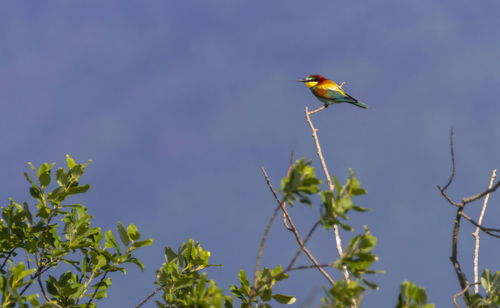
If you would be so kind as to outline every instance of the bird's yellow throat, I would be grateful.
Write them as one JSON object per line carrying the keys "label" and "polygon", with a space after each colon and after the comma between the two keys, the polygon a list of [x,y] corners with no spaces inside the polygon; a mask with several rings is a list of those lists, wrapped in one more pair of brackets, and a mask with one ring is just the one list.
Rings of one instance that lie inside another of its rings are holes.
{"label": "bird's yellow throat", "polygon": [[317,85],[319,83],[316,81],[309,81],[305,82],[305,85],[309,88],[311,88]]}

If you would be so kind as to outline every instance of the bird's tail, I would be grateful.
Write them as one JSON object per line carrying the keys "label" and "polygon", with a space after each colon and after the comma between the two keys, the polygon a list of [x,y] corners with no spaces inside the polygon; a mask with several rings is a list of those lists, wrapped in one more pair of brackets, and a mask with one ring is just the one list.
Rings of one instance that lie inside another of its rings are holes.
{"label": "bird's tail", "polygon": [[356,100],[357,101],[352,101],[352,102],[350,101],[348,102],[354,105],[364,109],[368,108],[368,106]]}
{"label": "bird's tail", "polygon": [[364,109],[368,108],[368,106],[360,102],[356,99],[349,95],[346,95],[348,99],[345,100],[345,102],[349,103]]}

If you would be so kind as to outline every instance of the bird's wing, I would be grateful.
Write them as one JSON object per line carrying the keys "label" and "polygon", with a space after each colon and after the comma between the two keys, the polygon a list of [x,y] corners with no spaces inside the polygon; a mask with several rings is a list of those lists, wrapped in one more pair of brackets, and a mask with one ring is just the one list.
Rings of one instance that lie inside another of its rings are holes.
{"label": "bird's wing", "polygon": [[350,98],[350,96],[341,89],[341,88],[337,86],[338,87],[330,87],[326,89],[326,95],[328,98],[335,99],[341,99]]}

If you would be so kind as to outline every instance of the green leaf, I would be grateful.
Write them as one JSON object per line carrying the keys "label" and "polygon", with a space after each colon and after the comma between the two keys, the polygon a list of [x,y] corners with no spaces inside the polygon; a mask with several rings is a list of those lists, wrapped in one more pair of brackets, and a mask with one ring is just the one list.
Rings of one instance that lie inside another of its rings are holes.
{"label": "green leaf", "polygon": [[121,240],[124,245],[124,246],[128,246],[130,242],[128,233],[123,224],[120,222],[117,227],[119,235]]}
{"label": "green leaf", "polygon": [[136,248],[149,246],[149,245],[153,244],[153,240],[154,239],[150,238],[142,241],[137,241],[132,244],[132,247]]}
{"label": "green leaf", "polygon": [[170,262],[178,257],[174,250],[170,247],[166,246],[165,249],[164,256],[165,254],[165,260],[168,262]]}
{"label": "green leaf", "polygon": [[55,164],[56,163],[46,164],[48,163],[43,163],[39,168],[38,167],[37,176],[42,187],[46,187],[50,184],[51,178],[51,177],[50,173],[52,168]]}
{"label": "green leaf", "polygon": [[56,172],[56,178],[58,185],[62,187],[66,187],[67,186],[69,182],[69,178],[68,174],[65,169],[61,168],[58,168]]}
{"label": "green leaf", "polygon": [[71,169],[75,166],[77,165],[75,161],[71,158],[69,154],[66,154],[66,159],[68,168]]}
{"label": "green leaf", "polygon": [[144,264],[142,262],[135,258],[131,258],[127,259],[127,263],[128,262],[132,263],[138,266],[141,270],[142,272],[145,269]]}
{"label": "green leaf", "polygon": [[140,238],[140,234],[137,227],[133,224],[130,224],[127,228],[127,233],[130,238],[133,241],[135,241],[139,239]]}
{"label": "green leaf", "polygon": [[121,255],[121,251],[119,246],[116,240],[112,231],[111,230],[107,230],[104,235],[105,241],[105,248],[115,248],[117,251],[119,255]]}
{"label": "green leaf", "polygon": [[74,186],[67,189],[67,195],[77,194],[84,193],[90,188],[90,185],[86,184],[87,185],[78,186]]}
{"label": "green leaf", "polygon": [[293,296],[286,295],[280,294],[275,294],[271,296],[273,297],[272,298],[279,302],[279,303],[284,304],[292,304],[296,302],[296,298]]}

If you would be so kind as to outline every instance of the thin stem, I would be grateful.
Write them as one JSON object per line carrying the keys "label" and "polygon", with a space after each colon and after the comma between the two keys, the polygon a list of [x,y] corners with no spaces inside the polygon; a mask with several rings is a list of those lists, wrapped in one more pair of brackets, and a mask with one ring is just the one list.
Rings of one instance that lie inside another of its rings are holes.
{"label": "thin stem", "polygon": [[442,191],[445,191],[451,184],[454,178],[456,171],[455,157],[454,148],[454,141],[453,136],[454,138],[454,132],[453,127],[450,132],[450,150],[451,158],[452,168],[451,172],[450,177],[447,183],[442,189]]}
{"label": "thin stem", "polygon": [[12,248],[7,254],[7,255],[4,260],[1,266],[0,267],[0,271],[4,271],[3,270],[6,264],[10,258],[11,256],[14,252],[16,248]]}
{"label": "thin stem", "polygon": [[[289,264],[285,270],[286,271],[292,270],[292,268],[295,263],[300,255],[303,249],[299,248],[291,260]],[[318,221],[312,226],[305,239],[304,240],[304,245],[306,245],[309,240],[314,232],[320,224],[320,222]]]}
{"label": "thin stem", "polygon": [[146,297],[145,299],[135,306],[135,308],[138,308],[142,306],[148,301],[162,289],[166,285],[161,285]]}
{"label": "thin stem", "polygon": [[468,281],[466,287],[461,290],[460,292],[456,293],[453,297],[453,301],[454,305],[456,308],[460,308],[459,304],[458,306],[457,298],[460,296],[464,295],[470,287],[470,286],[474,285],[478,285],[478,283],[470,283]]}
{"label": "thin stem", "polygon": [[101,279],[95,288],[95,290],[90,299],[85,307],[88,308],[94,299],[96,295],[99,290],[99,288],[109,272],[107,271],[106,271]]}
{"label": "thin stem", "polygon": [[37,280],[43,296],[47,302],[54,306],[58,308],[65,308],[57,303],[57,302],[50,299],[48,297],[41,281],[41,275],[37,277]]}
{"label": "thin stem", "polygon": [[[287,272],[299,270],[310,269],[316,268],[316,265],[300,265],[302,266],[291,267],[284,270],[283,272]],[[319,266],[323,268],[331,267],[333,265],[329,264],[320,264]]]}
{"label": "thin stem", "polygon": [[[335,282],[331,276],[324,270],[312,254],[307,248],[304,243],[291,217],[287,211],[286,206],[286,201],[280,201],[279,205],[286,219],[289,224],[289,229],[293,234],[298,244],[310,260],[320,272],[329,282],[333,286]],[[263,174],[265,178],[269,188],[275,197],[276,199],[276,193],[264,168],[261,168]],[[279,201],[279,199],[276,200]]]}
{"label": "thin stem", "polygon": [[[479,293],[479,285],[477,284],[479,281],[478,265],[479,259],[480,237],[479,233],[481,229],[480,227],[482,224],[483,219],[487,206],[488,201],[490,196],[489,192],[485,197],[483,201],[483,205],[481,211],[478,221],[478,225],[473,235],[475,239],[474,260],[473,259],[474,277],[474,283],[476,283],[474,287],[474,291],[476,294]],[[494,169],[492,172],[489,183],[488,189],[492,188],[496,175],[497,169]]]}
{"label": "thin stem", "polygon": [[257,281],[257,273],[260,269],[260,265],[263,254],[265,243],[269,235],[270,230],[281,208],[280,206],[277,206],[274,210],[272,215],[269,220],[267,224],[262,237],[260,241],[256,262],[254,270],[254,280],[253,284],[255,288],[256,287]]}
{"label": "thin stem", "polygon": [[[325,106],[323,109],[319,108],[310,112],[306,106],[305,110],[305,114],[307,122],[311,130],[314,141],[316,147],[316,151],[320,161],[324,173],[326,178],[329,190],[333,192],[335,188],[330,175],[323,153],[319,139],[317,133],[319,130],[315,128],[311,119],[310,115],[314,113],[322,110],[326,108]],[[343,257],[343,252],[342,243],[340,235],[339,226],[337,225],[333,225],[333,230],[336,243],[336,247],[339,257]],[[350,281],[350,277],[349,273],[345,267],[344,267],[342,271],[345,279],[348,283]]]}
{"label": "thin stem", "polygon": [[[461,269],[460,264],[458,260],[458,252],[457,248],[461,217],[462,217],[461,213],[463,212],[463,207],[459,207],[461,208],[457,208],[457,213],[455,218],[453,231],[452,236],[452,243],[450,260],[454,268],[460,285],[462,289],[466,289],[468,282],[465,275]],[[468,297],[468,295],[466,292],[465,296]]]}
{"label": "thin stem", "polygon": [[[254,272],[254,278],[253,285],[255,289],[257,285],[257,273],[260,269],[261,259],[262,259],[265,243],[266,242],[269,235],[270,230],[276,218],[279,211],[280,211],[281,207],[278,205],[275,209],[272,215],[267,224],[262,237],[260,241]],[[287,174],[288,177],[290,175],[291,169],[293,165],[294,153],[292,152],[290,156],[290,160],[288,169]],[[275,195],[275,198],[277,198],[277,195]]]}

